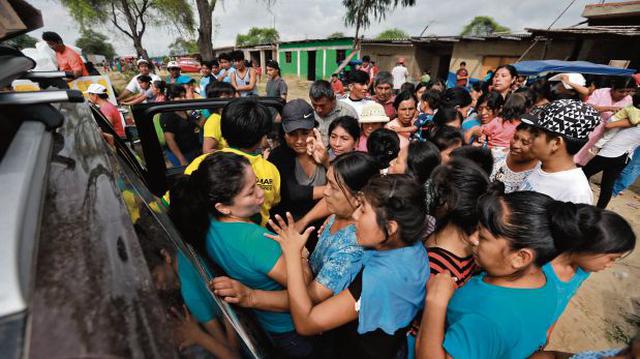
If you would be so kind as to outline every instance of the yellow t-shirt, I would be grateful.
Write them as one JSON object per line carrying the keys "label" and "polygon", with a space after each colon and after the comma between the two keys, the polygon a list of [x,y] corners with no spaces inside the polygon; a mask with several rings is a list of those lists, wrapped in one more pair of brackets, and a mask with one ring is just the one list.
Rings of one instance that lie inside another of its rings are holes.
{"label": "yellow t-shirt", "polygon": [[[220,151],[234,153],[243,156],[248,159],[257,177],[258,185],[264,190],[264,202],[261,209],[261,225],[265,226],[269,219],[269,210],[278,203],[280,202],[280,175],[276,166],[267,160],[260,154],[257,155],[246,153],[236,149],[227,147]],[[200,164],[209,154],[203,154],[192,161],[186,168],[184,173],[189,175],[198,168]]]}
{"label": "yellow t-shirt", "polygon": [[640,109],[632,105],[630,105],[625,107],[616,113],[612,117],[615,119],[610,120],[611,122],[615,121],[628,119],[632,125],[636,126],[636,125],[640,124]]}
{"label": "yellow t-shirt", "polygon": [[204,125],[204,137],[214,138],[218,143],[218,149],[223,149],[228,147],[226,140],[222,137],[221,128],[221,114],[214,113],[209,116]]}

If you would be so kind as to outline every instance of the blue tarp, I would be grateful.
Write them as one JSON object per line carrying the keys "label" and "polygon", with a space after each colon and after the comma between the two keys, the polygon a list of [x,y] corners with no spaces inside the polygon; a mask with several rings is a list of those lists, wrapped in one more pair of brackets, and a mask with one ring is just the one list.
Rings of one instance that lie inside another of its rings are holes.
{"label": "blue tarp", "polygon": [[629,76],[635,73],[636,69],[624,69],[601,64],[597,64],[585,61],[572,61],[550,60],[540,60],[536,61],[524,61],[514,64],[519,74],[522,75],[529,76],[552,72],[554,73],[573,72],[585,74],[617,76]]}

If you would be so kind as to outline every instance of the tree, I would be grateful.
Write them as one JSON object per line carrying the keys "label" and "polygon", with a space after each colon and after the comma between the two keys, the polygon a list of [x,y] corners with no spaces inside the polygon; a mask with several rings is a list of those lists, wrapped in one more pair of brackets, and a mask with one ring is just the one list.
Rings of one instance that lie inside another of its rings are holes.
{"label": "tree", "polygon": [[26,34],[22,34],[3,42],[8,45],[13,46],[19,49],[30,48],[34,48],[37,42],[37,39],[30,36]]}
{"label": "tree", "polygon": [[343,38],[345,37],[345,34],[342,32],[335,32],[327,36],[328,39]]}
{"label": "tree", "polygon": [[390,40],[407,39],[410,37],[407,33],[400,29],[396,28],[392,28],[384,31],[377,35],[375,39],[380,40]]}
{"label": "tree", "polygon": [[236,38],[236,46],[248,46],[260,44],[273,44],[279,42],[279,34],[277,30],[273,28],[260,28],[252,27],[246,35],[242,34],[238,34]]}
{"label": "tree", "polygon": [[336,73],[341,71],[349,62],[360,48],[360,31],[367,29],[370,25],[372,19],[379,22],[385,19],[387,12],[393,10],[399,5],[405,7],[415,5],[416,0],[342,0],[343,5],[346,9],[344,20],[345,26],[355,26],[355,38],[353,48],[351,53],[341,64],[336,71]]}
{"label": "tree", "polygon": [[197,31],[198,35],[197,42],[198,49],[201,56],[204,61],[211,61],[214,57],[212,40],[213,26],[213,17],[212,15],[218,0],[195,0],[198,13],[199,23]]}
{"label": "tree", "polygon": [[196,40],[187,40],[179,36],[174,42],[169,45],[170,56],[175,56],[188,54],[198,52],[198,48],[199,48],[198,44]]}
{"label": "tree", "polygon": [[62,4],[68,9],[72,17],[84,28],[91,24],[99,24],[105,26],[113,26],[132,40],[135,49],[138,57],[149,59],[147,51],[143,46],[142,41],[148,25],[154,25],[173,24],[179,33],[192,32],[194,27],[193,14],[187,0],[116,0],[112,1],[102,0],[61,0]]}
{"label": "tree", "polygon": [[111,43],[108,42],[108,38],[102,34],[89,29],[83,29],[81,32],[81,37],[75,41],[76,46],[82,49],[84,53],[91,54],[97,54],[104,55],[108,59],[112,59],[115,55],[115,51]]}
{"label": "tree", "polygon": [[500,32],[509,32],[510,29],[499,24],[491,17],[487,16],[476,16],[471,22],[466,25],[461,33],[462,36],[485,36],[493,33]]}

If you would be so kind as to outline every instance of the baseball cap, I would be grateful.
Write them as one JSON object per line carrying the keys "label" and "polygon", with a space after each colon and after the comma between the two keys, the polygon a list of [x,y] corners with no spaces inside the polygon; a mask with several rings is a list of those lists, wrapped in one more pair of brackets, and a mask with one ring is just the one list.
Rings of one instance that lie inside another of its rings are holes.
{"label": "baseball cap", "polygon": [[93,83],[95,84],[90,84],[85,92],[85,93],[94,94],[103,94],[107,93],[107,89],[103,85],[97,84]]}
{"label": "baseball cap", "polygon": [[[547,81],[553,82],[556,81],[561,81],[561,77],[565,75],[568,77],[568,81],[574,84],[580,85],[581,86],[585,86],[586,84],[586,80],[582,74],[578,73],[562,73],[554,75]],[[573,88],[569,85],[563,82],[563,86],[568,90],[572,89]]]}
{"label": "baseball cap", "polygon": [[385,123],[390,121],[389,117],[387,116],[383,106],[377,102],[371,101],[362,107],[361,113],[359,117],[359,123]]}
{"label": "baseball cap", "polygon": [[577,100],[564,99],[557,100],[549,104],[537,114],[526,114],[522,116],[521,121],[526,124],[542,129],[561,136],[576,140],[586,140],[595,127],[600,123],[601,119],[599,113],[589,105]]}
{"label": "baseball cap", "polygon": [[140,59],[139,58],[136,62],[136,66],[138,66],[143,63],[148,64],[150,63],[145,59],[143,58]]}
{"label": "baseball cap", "polygon": [[170,61],[167,65],[167,69],[172,68],[180,68],[180,65],[175,61]]}
{"label": "baseball cap", "polygon": [[282,112],[282,126],[286,133],[292,132],[298,129],[311,129],[315,127],[315,120],[313,108],[305,101],[301,99],[294,99],[285,105]]}

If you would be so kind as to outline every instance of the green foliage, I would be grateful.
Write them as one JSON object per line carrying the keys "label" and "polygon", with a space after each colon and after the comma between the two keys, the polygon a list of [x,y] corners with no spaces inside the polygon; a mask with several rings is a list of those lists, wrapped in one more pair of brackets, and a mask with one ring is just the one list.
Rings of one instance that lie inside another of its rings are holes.
{"label": "green foliage", "polygon": [[102,34],[89,29],[84,29],[81,33],[81,37],[77,39],[75,45],[82,49],[84,53],[89,54],[97,54],[104,55],[108,59],[112,59],[116,54],[112,44],[108,42],[108,38]]}
{"label": "green foliage", "polygon": [[499,24],[491,17],[487,16],[476,16],[470,23],[466,25],[461,33],[462,36],[485,36],[493,33],[500,32],[509,32],[510,29]]}
{"label": "green foliage", "polygon": [[342,32],[335,32],[327,36],[328,39],[343,38],[345,37],[345,34]]}
{"label": "green foliage", "polygon": [[411,36],[409,34],[402,30],[397,28],[392,28],[384,31],[377,35],[375,39],[380,40],[392,40],[407,39]]}
{"label": "green foliage", "polygon": [[248,46],[262,44],[271,44],[279,42],[279,34],[277,30],[273,28],[260,28],[252,27],[247,34],[238,34],[236,38],[236,46]]}
{"label": "green foliage", "polygon": [[38,40],[37,39],[26,34],[22,34],[20,35],[10,39],[3,42],[4,43],[8,45],[16,47],[19,49],[30,48],[34,48]]}
{"label": "green foliage", "polygon": [[174,56],[190,54],[198,52],[198,45],[196,40],[188,40],[181,37],[177,37],[176,40],[169,45],[170,56]]}
{"label": "green foliage", "polygon": [[346,9],[344,20],[346,26],[356,26],[356,38],[359,30],[368,28],[371,23],[371,20],[380,21],[384,20],[388,11],[395,9],[399,5],[405,7],[415,5],[416,0],[343,0],[342,2]]}

